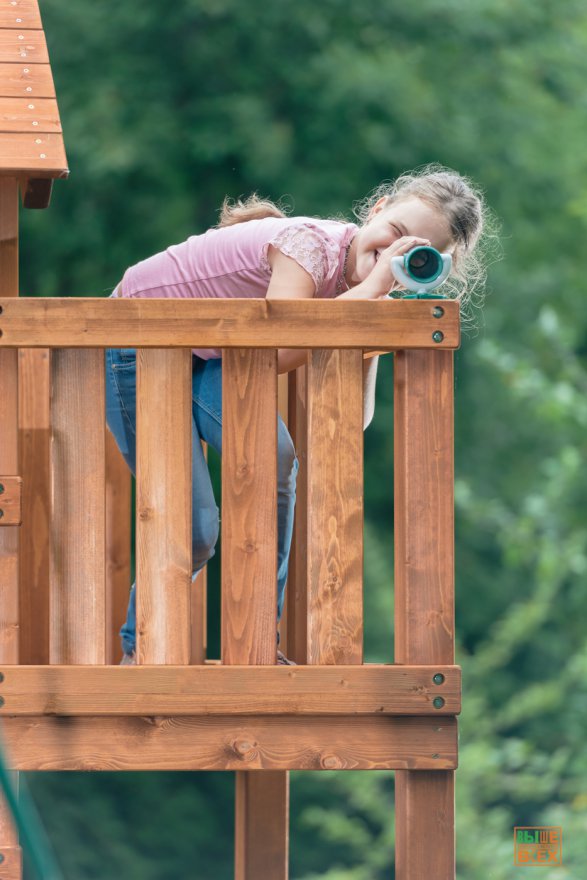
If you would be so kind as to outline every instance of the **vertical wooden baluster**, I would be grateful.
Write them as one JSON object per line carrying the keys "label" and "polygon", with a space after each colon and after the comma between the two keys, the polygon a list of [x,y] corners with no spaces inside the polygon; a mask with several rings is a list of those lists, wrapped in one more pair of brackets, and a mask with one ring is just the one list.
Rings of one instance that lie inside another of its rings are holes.
{"label": "vertical wooden baluster", "polygon": [[272,664],[276,662],[277,638],[277,591],[276,582],[277,560],[276,516],[277,506],[277,375],[275,350],[226,349],[223,354],[222,525],[222,662],[234,664]]}
{"label": "vertical wooden baluster", "polygon": [[308,655],[307,638],[308,596],[308,553],[307,458],[307,410],[306,406],[307,366],[305,365],[289,373],[288,424],[298,459],[299,467],[296,483],[296,501],[294,527],[288,573],[288,587],[286,595],[286,603],[288,608],[287,623],[287,649],[283,652],[297,663],[306,663]]}
{"label": "vertical wooden baluster", "polygon": [[[19,569],[19,527],[2,527],[0,531],[0,656],[1,664],[19,664],[19,600],[18,591]],[[18,449],[18,351],[5,349],[0,352],[0,474],[15,475],[19,474]],[[18,296],[18,186],[16,178],[0,178],[0,296],[5,297]],[[22,873],[22,858],[16,830],[4,798],[0,796],[0,851],[5,859],[4,864],[11,880],[20,880]],[[18,789],[18,772],[13,772],[11,777],[14,787]],[[0,314],[0,328],[3,319]]]}
{"label": "vertical wooden baluster", "polygon": [[106,654],[109,664],[119,664],[122,653],[119,634],[121,621],[125,619],[127,609],[130,583],[131,551],[131,473],[109,429],[107,429],[105,437],[106,441],[106,630]]}
{"label": "vertical wooden baluster", "polygon": [[[191,592],[191,665],[197,665],[204,664],[207,654],[207,565],[201,569],[192,585]],[[204,457],[207,462],[208,459],[207,444],[201,440]]]}
{"label": "vertical wooden baluster", "polygon": [[190,615],[192,518],[191,373],[192,357],[189,349],[142,349],[137,351],[137,657],[138,663],[189,665],[191,649]]}
{"label": "vertical wooden baluster", "polygon": [[[272,664],[276,663],[277,617],[277,359],[275,350],[224,349],[223,356],[222,524],[222,662],[228,664]],[[289,781],[287,772],[255,772],[237,771],[235,775],[235,880],[288,880],[288,819]]]}
{"label": "vertical wooden baluster", "polygon": [[49,550],[50,490],[50,349],[19,349],[19,449],[20,469],[25,478],[23,482],[23,518],[20,534],[21,546],[28,548],[21,554],[19,580],[20,606],[20,663],[25,664],[47,664],[49,660]]}
{"label": "vertical wooden baluster", "polygon": [[307,409],[308,499],[308,662],[324,664],[361,664],[363,660],[363,374],[361,350],[313,350],[308,367]]}
{"label": "vertical wooden baluster", "polygon": [[[289,392],[288,373],[282,373],[277,376],[278,388],[278,413],[289,430]],[[288,653],[288,593],[289,585],[291,580],[289,566],[288,569],[288,580],[286,586],[286,590],[285,599],[279,626],[280,638],[280,649],[286,656],[290,656]]]}
{"label": "vertical wooden baluster", "polygon": [[[394,374],[395,592],[395,662],[401,664],[454,664],[454,570],[453,351],[415,350],[396,352]],[[395,773],[396,833],[396,880],[420,880],[426,876],[438,880],[455,880],[454,771],[402,771]]]}
{"label": "vertical wooden baluster", "polygon": [[50,579],[51,603],[50,636],[50,662],[54,664],[79,664],[100,665],[106,663],[105,612],[105,460],[104,351],[92,349],[55,349],[51,361],[51,466],[52,471]]}

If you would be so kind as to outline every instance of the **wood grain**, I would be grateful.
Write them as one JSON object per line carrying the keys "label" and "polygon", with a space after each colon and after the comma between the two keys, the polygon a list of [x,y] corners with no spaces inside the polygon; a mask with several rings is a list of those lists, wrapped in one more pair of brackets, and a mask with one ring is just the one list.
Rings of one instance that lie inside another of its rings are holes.
{"label": "wood grain", "polygon": [[[404,352],[395,355],[394,398],[395,405],[394,452],[395,495],[394,509],[395,529],[395,659],[397,663],[454,663],[454,567],[453,356],[451,352],[431,351]],[[396,825],[396,877],[400,880],[413,880],[434,876],[436,880],[455,880],[454,771],[435,773],[397,772],[395,783]]]}
{"label": "wood grain", "polygon": [[56,99],[48,98],[14,98],[0,97],[0,131],[5,132],[62,132]]}
{"label": "wood grain", "polygon": [[19,383],[19,455],[22,472],[26,476],[23,482],[23,521],[20,531],[21,541],[27,552],[21,554],[19,578],[20,626],[20,663],[38,664],[49,663],[49,552],[51,480],[50,473],[50,351],[46,349],[20,349],[18,353]]}
{"label": "wood grain", "polygon": [[0,132],[0,175],[12,174],[19,172],[37,177],[67,178],[69,172],[64,147],[62,134],[41,132],[36,133]]}
{"label": "wood grain", "polygon": [[[0,529],[0,661],[4,664],[19,664],[19,606],[18,591],[19,569],[19,527]],[[18,351],[0,351],[0,473],[17,475],[19,471],[18,448]],[[18,298],[18,186],[15,178],[0,179],[0,293],[4,298]],[[12,870],[12,866],[18,866],[18,835],[6,802],[2,796],[0,800],[0,845],[10,850],[11,880],[20,880],[19,869]],[[18,774],[11,774],[10,778],[14,788],[18,791]]]}
{"label": "wood grain", "polygon": [[131,473],[109,429],[106,429],[105,442],[106,461],[105,466],[106,490],[106,569],[106,655],[108,663],[119,663],[122,653],[119,634],[121,623],[126,617],[131,581],[131,518],[134,512],[131,508]]}
{"label": "wood grain", "polygon": [[[236,349],[224,351],[222,362],[222,531],[221,588],[222,597],[221,654],[225,668],[216,671],[227,672],[232,664],[276,664],[277,639],[277,350]],[[288,880],[288,834],[289,782],[286,772],[275,772],[256,779],[241,767],[235,776],[235,880],[254,880],[261,875],[268,880]],[[247,742],[246,746],[255,749],[256,745]]]}
{"label": "wood grain", "polygon": [[104,664],[106,660],[105,647],[105,503],[104,352],[99,350],[62,349],[53,352],[51,362],[51,469],[52,473],[50,579],[51,607],[50,634],[50,663]]}
{"label": "wood grain", "polygon": [[191,373],[192,359],[189,349],[137,351],[137,567],[137,657],[139,663],[158,664],[189,664],[191,649],[190,614],[192,519]]}
{"label": "wood grain", "polygon": [[25,61],[29,63],[49,63],[47,47],[44,33],[42,29],[30,29],[18,27],[0,29],[0,62],[12,62],[21,63]]}
{"label": "wood grain", "polygon": [[0,527],[13,526],[19,526],[22,521],[22,478],[15,476],[4,476],[0,475]]}
{"label": "wood grain", "polygon": [[361,351],[339,350],[314,350],[309,358],[307,395],[308,511],[307,563],[309,600],[308,617],[308,662],[325,664],[362,663],[363,653],[363,380]]}
{"label": "wood grain", "polygon": [[224,351],[222,362],[222,552],[221,567],[222,619],[221,623],[222,659],[224,663],[257,664],[272,664],[276,662],[277,636],[277,352],[247,349]]}
{"label": "wood grain", "polygon": [[[451,349],[459,346],[459,303],[443,301],[444,317],[436,319],[433,315],[435,304],[430,301],[377,301],[218,299],[68,298],[22,298],[18,300],[0,300],[0,331],[0,347],[60,347],[75,344],[81,347],[199,347],[312,348]],[[437,331],[443,332],[442,342],[434,342],[432,334]],[[58,135],[40,135],[51,139]]]}
{"label": "wood grain", "polygon": [[[53,666],[2,667],[0,718],[9,715],[121,715],[155,714],[159,715],[218,714],[272,715],[287,714],[310,715],[450,715],[460,713],[460,668],[455,666],[368,665],[306,666],[293,667],[257,665],[252,670],[249,665],[113,667]],[[435,709],[432,702],[437,696],[444,699],[444,706]],[[433,682],[434,674],[441,674],[445,680],[439,686]]]}
{"label": "wood grain", "polygon": [[20,63],[0,63],[0,94],[5,97],[55,98],[55,89],[50,64],[30,64],[24,59],[19,59]]}
{"label": "wood grain", "polygon": [[20,0],[16,3],[7,3],[5,0],[0,6],[0,28],[13,28],[17,29],[26,28],[42,28],[41,19],[37,0]]}
{"label": "wood grain", "polygon": [[441,719],[398,717],[358,717],[350,724],[347,718],[301,718],[292,715],[254,719],[244,716],[205,718],[171,717],[54,719],[46,717],[28,718],[5,718],[2,725],[9,767],[20,770],[233,770],[250,772],[265,770],[366,770],[403,769],[434,770],[437,774],[456,766],[457,735],[455,719],[448,717]]}

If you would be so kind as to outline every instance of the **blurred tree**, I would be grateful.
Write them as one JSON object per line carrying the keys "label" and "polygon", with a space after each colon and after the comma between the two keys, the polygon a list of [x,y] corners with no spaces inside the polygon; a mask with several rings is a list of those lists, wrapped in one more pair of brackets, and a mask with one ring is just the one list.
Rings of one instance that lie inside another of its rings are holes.
{"label": "blurred tree", "polygon": [[[208,0],[175,3],[45,0],[42,5],[72,175],[68,183],[56,183],[50,213],[22,212],[22,288],[24,295],[107,295],[128,266],[215,223],[222,198],[257,191],[272,198],[285,197],[294,213],[352,217],[352,204],[383,179],[425,162],[440,161],[479,181],[500,219],[506,259],[490,268],[492,294],[480,319],[481,335],[465,337],[456,358],[457,629],[465,689],[457,780],[458,877],[467,880],[514,878],[511,843],[513,824],[562,824],[566,867],[557,876],[585,876],[587,665],[585,582],[587,545],[584,521],[587,323],[583,262],[587,215],[587,161],[584,147],[587,11],[579,0],[493,0],[363,3]],[[161,878],[195,876],[202,880],[232,877],[232,779],[230,774],[45,774],[31,780],[70,878]],[[293,774],[292,779],[292,879],[383,880],[392,874],[392,774]],[[392,364],[389,356],[381,362],[376,418],[365,435],[366,489],[366,661],[392,662]],[[65,810],[70,821],[56,824]]]}

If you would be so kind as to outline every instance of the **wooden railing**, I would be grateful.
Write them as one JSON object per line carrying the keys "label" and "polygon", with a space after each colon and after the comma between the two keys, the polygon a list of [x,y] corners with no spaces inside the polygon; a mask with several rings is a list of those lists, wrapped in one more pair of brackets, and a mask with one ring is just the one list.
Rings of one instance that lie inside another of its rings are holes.
{"label": "wooden railing", "polygon": [[[449,301],[373,302],[230,300],[166,300],[0,299],[0,348],[45,351],[48,379],[26,378],[31,396],[39,386],[50,390],[50,444],[40,445],[51,462],[37,468],[39,497],[49,499],[45,548],[34,547],[34,495],[27,471],[0,476],[14,497],[23,491],[22,537],[4,543],[3,571],[39,553],[49,567],[48,590],[35,592],[35,583],[21,584],[21,598],[3,589],[0,610],[4,628],[27,626],[24,616],[42,611],[48,627],[46,658],[21,650],[20,663],[2,664],[0,716],[12,768],[19,770],[66,769],[187,769],[264,770],[265,774],[237,773],[236,878],[282,880],[287,876],[287,771],[293,769],[396,769],[396,877],[401,880],[454,878],[454,769],[457,764],[457,722],[460,705],[460,669],[454,665],[453,350],[459,343],[458,304]],[[363,352],[366,348],[394,352],[395,664],[363,664]],[[201,607],[194,615],[191,573],[191,348],[223,348],[221,662],[206,660]],[[117,483],[107,450],[104,411],[104,348],[137,348],[137,481],[136,530],[138,667],[112,665],[112,616],[120,611],[112,562]],[[286,597],[284,645],[298,667],[276,666],[277,348],[308,348],[308,364],[290,376],[288,422],[299,460],[295,527]]]}

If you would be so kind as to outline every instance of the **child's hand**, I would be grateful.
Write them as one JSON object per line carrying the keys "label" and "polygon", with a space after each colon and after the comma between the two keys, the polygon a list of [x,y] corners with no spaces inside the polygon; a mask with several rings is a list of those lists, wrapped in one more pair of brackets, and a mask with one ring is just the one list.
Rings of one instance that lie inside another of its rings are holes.
{"label": "child's hand", "polygon": [[391,258],[404,255],[415,247],[421,245],[430,245],[430,241],[425,239],[413,236],[403,236],[395,241],[389,247],[382,251],[374,267],[365,280],[360,285],[365,291],[365,298],[375,299],[384,297],[393,290],[401,289],[401,285],[392,273],[391,268]]}

